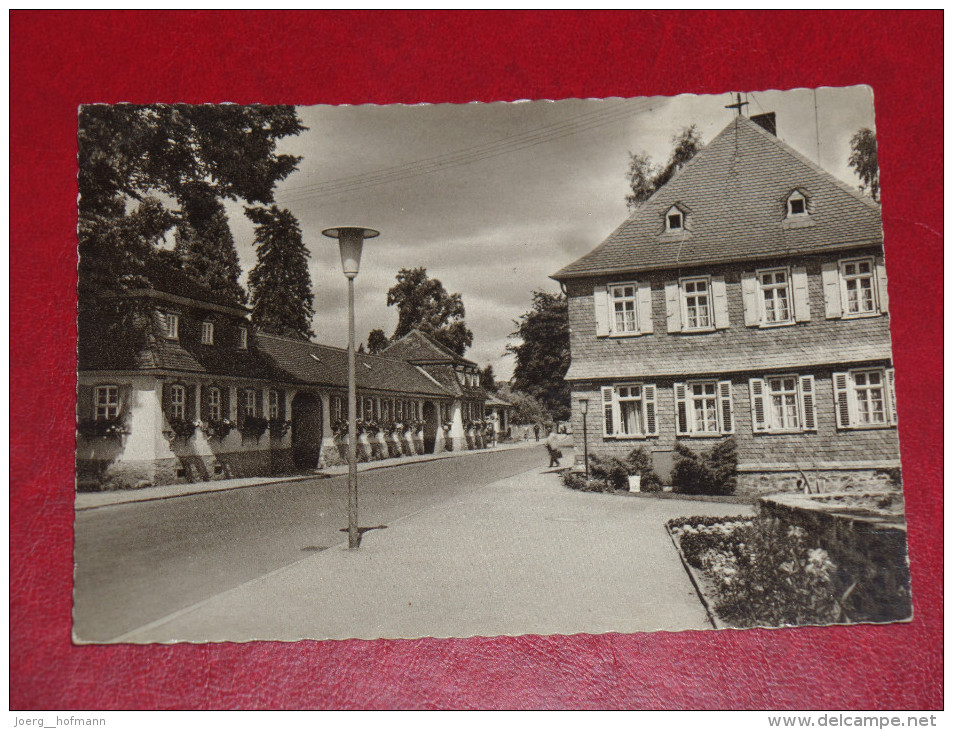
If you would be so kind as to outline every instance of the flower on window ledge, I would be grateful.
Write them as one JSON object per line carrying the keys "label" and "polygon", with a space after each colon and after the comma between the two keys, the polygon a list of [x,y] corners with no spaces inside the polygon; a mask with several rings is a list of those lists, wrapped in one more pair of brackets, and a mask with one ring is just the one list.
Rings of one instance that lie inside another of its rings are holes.
{"label": "flower on window ledge", "polygon": [[210,419],[202,424],[202,429],[207,438],[212,438],[221,442],[236,425],[229,419],[225,418],[223,419]]}
{"label": "flower on window ledge", "polygon": [[246,416],[239,420],[238,429],[243,438],[253,438],[259,440],[260,438],[268,428],[268,421],[263,418],[255,416]]}
{"label": "flower on window ledge", "polygon": [[268,421],[268,428],[272,437],[279,440],[283,438],[290,429],[292,423],[288,420],[279,419],[272,419]]}
{"label": "flower on window ledge", "polygon": [[99,419],[86,419],[80,420],[77,424],[77,430],[79,434],[87,438],[109,438],[126,435],[130,432],[128,428],[125,424],[125,420],[123,416],[118,416],[113,418]]}
{"label": "flower on window ledge", "polygon": [[194,434],[196,429],[202,425],[202,421],[196,421],[180,418],[168,418],[168,421],[172,435],[172,441],[188,441]]}

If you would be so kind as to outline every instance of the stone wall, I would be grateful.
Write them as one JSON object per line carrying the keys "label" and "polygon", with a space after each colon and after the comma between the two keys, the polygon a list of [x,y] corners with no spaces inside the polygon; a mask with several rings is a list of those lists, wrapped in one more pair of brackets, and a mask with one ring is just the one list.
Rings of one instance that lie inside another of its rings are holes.
{"label": "stone wall", "polygon": [[[824,549],[838,568],[836,584],[840,597],[845,595],[844,604],[848,620],[879,622],[909,620],[912,615],[909,566],[907,555],[906,525],[903,515],[878,512],[803,495],[783,495],[759,500],[759,512],[762,517],[805,529],[812,538],[816,546]],[[837,496],[856,496],[858,491],[845,495],[828,495],[827,499]]]}
{"label": "stone wall", "polygon": [[888,469],[842,469],[840,470],[804,470],[804,474],[797,470],[777,471],[760,471],[742,472],[738,474],[737,492],[761,495],[780,493],[801,493],[805,491],[805,475],[811,492],[823,493],[846,492],[870,490],[881,491],[896,488]]}

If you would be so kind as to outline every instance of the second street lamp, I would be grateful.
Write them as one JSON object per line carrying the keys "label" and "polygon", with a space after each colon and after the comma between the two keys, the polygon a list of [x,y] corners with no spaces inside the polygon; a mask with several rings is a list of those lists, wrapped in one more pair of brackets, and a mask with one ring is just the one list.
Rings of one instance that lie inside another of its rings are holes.
{"label": "second street lamp", "polygon": [[587,482],[589,478],[588,448],[587,427],[587,414],[589,402],[588,398],[580,398],[579,401],[581,411],[583,419],[583,437],[585,474]]}
{"label": "second street lamp", "polygon": [[362,249],[364,240],[378,236],[380,231],[358,226],[340,226],[322,230],[323,235],[338,240],[343,272],[348,281],[348,529],[348,540],[350,550],[360,546],[360,533],[358,527],[356,408],[355,328],[354,307],[354,279],[359,272]]}

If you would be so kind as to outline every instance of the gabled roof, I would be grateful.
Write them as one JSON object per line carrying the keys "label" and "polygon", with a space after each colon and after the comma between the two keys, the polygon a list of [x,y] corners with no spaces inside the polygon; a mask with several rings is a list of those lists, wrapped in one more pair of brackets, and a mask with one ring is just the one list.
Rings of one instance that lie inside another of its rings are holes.
{"label": "gabled roof", "polygon": [[[883,241],[879,206],[838,180],[749,119],[739,116],[665,185],[658,190],[594,250],[554,274],[552,278],[562,280],[596,275],[669,268],[806,253],[849,246],[877,244]],[[811,214],[807,225],[785,225],[785,200],[796,187],[808,196]],[[685,233],[665,233],[663,215],[675,203],[688,212]]]}
{"label": "gabled roof", "polygon": [[[257,333],[255,337],[257,347],[273,359],[277,366],[295,381],[315,385],[347,387],[347,350],[286,337]],[[357,388],[400,393],[449,397],[449,393],[420,369],[400,359],[357,353],[356,358],[356,382]]]}
{"label": "gabled roof", "polygon": [[401,338],[384,349],[381,354],[390,358],[395,358],[417,364],[444,364],[463,365],[475,367],[476,363],[460,356],[419,329],[415,328]]}

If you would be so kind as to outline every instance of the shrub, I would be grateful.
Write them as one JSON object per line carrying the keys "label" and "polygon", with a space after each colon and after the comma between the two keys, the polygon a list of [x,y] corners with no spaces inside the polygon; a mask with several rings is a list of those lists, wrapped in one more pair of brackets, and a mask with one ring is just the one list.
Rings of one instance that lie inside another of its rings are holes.
{"label": "shrub", "polygon": [[603,480],[607,486],[614,490],[628,490],[629,467],[625,462],[615,457],[591,454],[589,460],[589,471],[592,478]]}
{"label": "shrub", "polygon": [[595,479],[591,478],[587,480],[585,474],[571,471],[565,471],[562,475],[563,482],[566,487],[579,491],[586,492],[591,492],[610,493],[616,491],[607,482],[601,479]]}
{"label": "shrub", "polygon": [[697,454],[680,442],[676,442],[674,449],[675,459],[671,475],[674,492],[686,494],[719,495],[730,495],[734,493],[737,481],[737,447],[733,438],[728,438],[714,446],[711,450]]}
{"label": "shrub", "polygon": [[643,447],[637,447],[630,452],[626,457],[624,461],[629,471],[629,475],[638,475],[641,477],[640,488],[642,492],[658,492],[662,491],[662,486],[661,479],[652,467],[651,457],[647,450]]}

